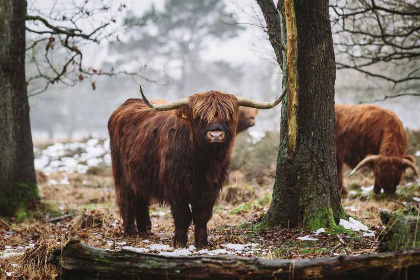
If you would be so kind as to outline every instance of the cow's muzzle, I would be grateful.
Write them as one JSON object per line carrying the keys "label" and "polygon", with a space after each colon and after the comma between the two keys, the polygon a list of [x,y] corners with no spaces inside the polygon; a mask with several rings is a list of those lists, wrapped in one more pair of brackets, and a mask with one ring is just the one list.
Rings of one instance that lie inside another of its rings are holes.
{"label": "cow's muzzle", "polygon": [[210,130],[212,131],[208,131],[206,135],[207,141],[210,143],[224,143],[226,138],[225,132],[222,130]]}

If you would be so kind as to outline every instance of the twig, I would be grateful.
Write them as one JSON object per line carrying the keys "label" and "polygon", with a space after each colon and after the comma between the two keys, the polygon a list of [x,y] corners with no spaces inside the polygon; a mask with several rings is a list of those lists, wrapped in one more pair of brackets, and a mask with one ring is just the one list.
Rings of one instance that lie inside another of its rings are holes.
{"label": "twig", "polygon": [[51,220],[48,220],[49,223],[53,223],[58,222],[64,219],[71,218],[74,216],[69,214],[67,215],[66,215],[50,219]]}

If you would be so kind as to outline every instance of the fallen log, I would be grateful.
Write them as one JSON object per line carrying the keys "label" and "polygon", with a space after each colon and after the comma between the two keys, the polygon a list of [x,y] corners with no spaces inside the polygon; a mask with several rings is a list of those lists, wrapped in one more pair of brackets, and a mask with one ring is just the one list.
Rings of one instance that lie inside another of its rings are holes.
{"label": "fallen log", "polygon": [[359,279],[419,279],[420,273],[420,249],[356,256],[348,256],[295,260],[272,260],[257,258],[248,258],[233,256],[199,256],[177,257],[140,253],[125,250],[117,251],[112,251],[96,248],[85,244],[77,240],[72,240],[61,250],[55,252],[49,257],[49,262],[57,266],[61,279]]}

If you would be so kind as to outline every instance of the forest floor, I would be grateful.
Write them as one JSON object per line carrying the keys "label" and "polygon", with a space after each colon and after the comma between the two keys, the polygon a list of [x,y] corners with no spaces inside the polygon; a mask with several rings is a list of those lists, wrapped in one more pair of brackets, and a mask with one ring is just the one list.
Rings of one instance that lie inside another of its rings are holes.
{"label": "forest floor", "polygon": [[122,224],[115,202],[115,196],[108,155],[105,141],[90,140],[92,144],[74,145],[67,150],[62,146],[53,148],[55,155],[47,160],[42,158],[49,148],[45,146],[36,148],[38,166],[41,162],[43,172],[37,172],[42,203],[40,210],[21,221],[0,219],[0,279],[53,279],[57,273],[53,266],[47,264],[49,253],[64,246],[70,238],[77,238],[90,245],[111,250],[129,250],[166,255],[213,255],[228,254],[251,257],[298,259],[339,255],[357,255],[377,252],[379,233],[385,229],[380,218],[380,211],[385,210],[392,211],[403,208],[410,204],[419,206],[420,196],[419,184],[414,181],[410,174],[404,178],[395,195],[390,196],[373,194],[373,180],[371,172],[362,173],[344,181],[350,194],[342,198],[343,207],[351,217],[348,222],[344,220],[339,224],[351,230],[337,234],[326,229],[314,231],[306,231],[283,228],[276,228],[269,231],[257,230],[256,226],[269,208],[273,184],[273,178],[266,177],[258,183],[249,181],[240,170],[233,171],[230,176],[230,182],[224,188],[214,209],[213,216],[208,225],[209,231],[209,248],[199,250],[194,247],[193,226],[189,229],[189,241],[186,249],[176,249],[172,248],[173,222],[168,206],[153,204],[150,210],[152,222],[152,231],[142,236],[125,237],[122,228]]}

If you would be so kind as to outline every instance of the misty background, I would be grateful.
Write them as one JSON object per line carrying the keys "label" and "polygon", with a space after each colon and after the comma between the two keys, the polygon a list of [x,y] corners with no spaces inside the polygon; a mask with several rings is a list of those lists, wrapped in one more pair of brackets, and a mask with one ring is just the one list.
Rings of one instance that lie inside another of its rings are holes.
{"label": "misty background", "polygon": [[[208,90],[219,90],[264,101],[274,100],[281,92],[281,82],[282,76],[269,41],[262,27],[264,20],[256,3],[252,0],[207,0],[203,6],[201,1],[163,0],[123,1],[125,6],[116,19],[118,25],[128,24],[133,27],[119,33],[111,39],[100,43],[83,46],[84,63],[96,71],[117,67],[128,72],[136,72],[138,75],[120,75],[109,77],[94,77],[83,79],[71,86],[67,86],[60,83],[51,86],[44,92],[30,97],[32,134],[35,143],[60,139],[78,139],[91,136],[98,137],[107,137],[107,121],[111,113],[128,98],[140,98],[139,83],[149,99],[163,99],[172,100]],[[336,103],[356,104],[360,102],[371,102],[402,90],[382,80],[371,78],[352,70],[338,70],[336,81]],[[375,103],[379,106],[393,110],[401,119],[406,128],[420,129],[419,97],[406,96]],[[260,110],[254,127],[249,130],[259,132],[279,130],[280,106],[272,110]],[[51,9],[52,0],[38,0],[31,2],[42,10]],[[28,93],[35,92],[43,85],[34,83],[28,83]],[[28,58],[27,69],[27,76],[33,75],[35,67]],[[383,64],[380,70],[390,73],[395,70]],[[418,88],[415,83],[411,87]]]}

